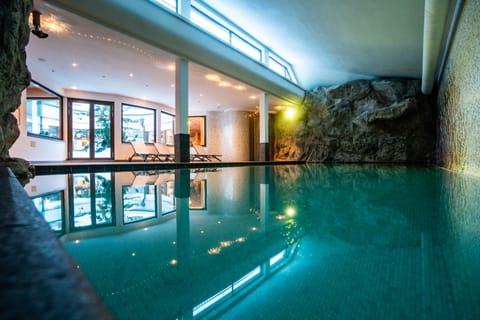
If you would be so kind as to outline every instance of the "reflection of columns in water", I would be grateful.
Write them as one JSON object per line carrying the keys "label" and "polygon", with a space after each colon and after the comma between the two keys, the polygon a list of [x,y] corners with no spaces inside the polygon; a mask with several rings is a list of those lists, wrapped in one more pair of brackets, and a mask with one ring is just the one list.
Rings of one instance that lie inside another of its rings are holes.
{"label": "reflection of columns in water", "polygon": [[270,210],[269,201],[270,201],[269,194],[270,171],[270,167],[260,166],[262,167],[257,167],[257,177],[259,184],[259,212],[260,226],[263,231],[267,231],[268,227]]}
{"label": "reflection of columns in water", "polygon": [[177,267],[180,272],[186,268],[188,268],[189,263],[190,245],[189,211],[190,181],[190,170],[186,169],[177,169],[175,172],[175,190],[176,212],[177,234]]}
{"label": "reflection of columns in water", "polygon": [[260,219],[260,226],[262,231],[266,232],[268,227],[269,211],[270,211],[269,204],[269,184],[265,184],[261,183],[259,187],[260,187],[260,209],[259,217]]}

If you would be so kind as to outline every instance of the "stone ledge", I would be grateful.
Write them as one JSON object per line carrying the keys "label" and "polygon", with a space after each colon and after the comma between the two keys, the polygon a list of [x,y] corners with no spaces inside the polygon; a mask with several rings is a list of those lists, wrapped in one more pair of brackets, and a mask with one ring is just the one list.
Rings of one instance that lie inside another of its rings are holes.
{"label": "stone ledge", "polygon": [[0,182],[2,189],[0,196],[0,203],[3,208],[0,223],[0,313],[2,319],[113,319],[114,317],[101,301],[98,295],[86,279],[42,217],[37,212],[33,204],[18,181],[8,168],[0,167]]}

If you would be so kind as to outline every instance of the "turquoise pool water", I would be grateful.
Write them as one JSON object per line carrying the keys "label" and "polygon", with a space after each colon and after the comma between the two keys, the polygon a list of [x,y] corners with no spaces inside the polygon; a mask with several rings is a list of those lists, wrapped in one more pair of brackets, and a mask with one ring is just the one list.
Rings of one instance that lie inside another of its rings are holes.
{"label": "turquoise pool water", "polygon": [[24,187],[78,265],[78,270],[86,275],[118,319],[476,319],[480,319],[480,179],[451,173],[439,169],[396,166],[318,165],[222,168],[207,171],[199,170],[100,173],[46,176],[40,176]]}

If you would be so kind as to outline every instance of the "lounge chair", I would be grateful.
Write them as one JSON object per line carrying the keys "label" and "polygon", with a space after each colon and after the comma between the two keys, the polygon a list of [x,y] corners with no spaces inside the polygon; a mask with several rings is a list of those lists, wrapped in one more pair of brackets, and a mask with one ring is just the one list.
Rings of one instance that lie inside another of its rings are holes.
{"label": "lounge chair", "polygon": [[149,159],[154,160],[161,160],[161,159],[158,153],[152,153],[144,142],[138,141],[132,141],[134,142],[130,142],[134,152],[127,161],[131,161],[134,157],[141,157],[144,161],[148,161]]}
{"label": "lounge chair", "polygon": [[193,161],[209,161],[208,157],[205,155],[203,155],[199,154],[195,147],[193,146],[194,145],[190,146],[190,160]]}
{"label": "lounge chair", "polygon": [[196,153],[199,157],[203,157],[206,161],[209,161],[216,160],[220,162],[222,161],[220,157],[222,157],[222,155],[220,154],[214,154],[208,153],[207,149],[204,147],[200,145],[193,145],[194,150],[195,148]]}
{"label": "lounge chair", "polygon": [[161,160],[166,161],[175,161],[175,156],[173,148],[173,146],[169,146],[161,143],[155,142],[154,145],[158,153],[159,158],[164,158]]}

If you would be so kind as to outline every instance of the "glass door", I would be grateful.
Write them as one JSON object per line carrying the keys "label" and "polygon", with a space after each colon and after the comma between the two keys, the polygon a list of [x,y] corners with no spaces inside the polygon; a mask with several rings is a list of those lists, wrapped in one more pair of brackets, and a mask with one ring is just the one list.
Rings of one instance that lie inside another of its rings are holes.
{"label": "glass door", "polygon": [[69,100],[69,109],[70,123],[69,156],[70,159],[113,159],[113,128],[112,123],[113,107],[113,103],[107,102],[79,101],[73,100]]}

